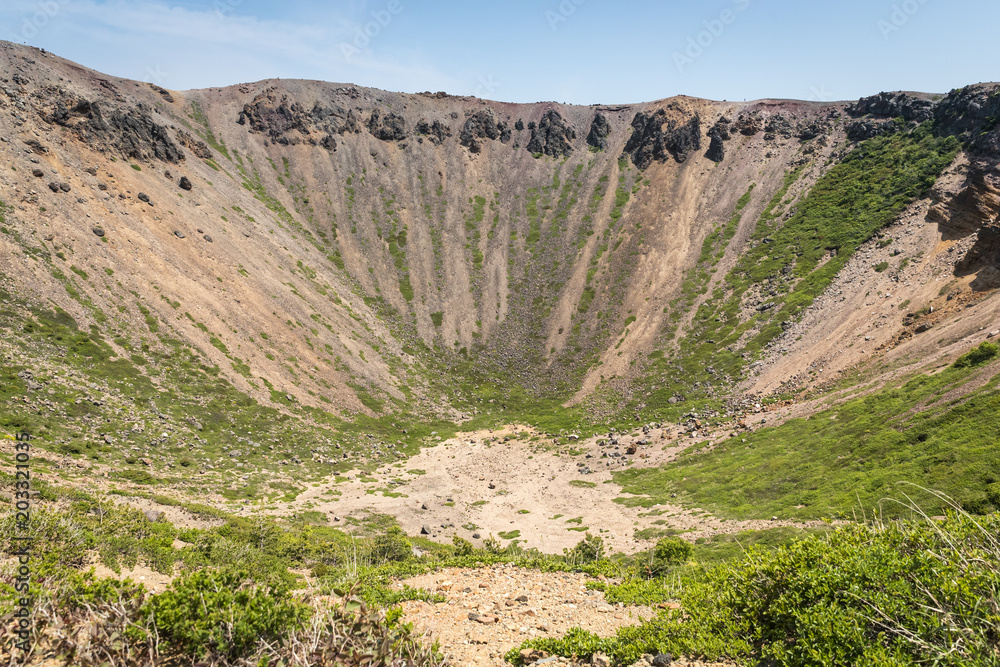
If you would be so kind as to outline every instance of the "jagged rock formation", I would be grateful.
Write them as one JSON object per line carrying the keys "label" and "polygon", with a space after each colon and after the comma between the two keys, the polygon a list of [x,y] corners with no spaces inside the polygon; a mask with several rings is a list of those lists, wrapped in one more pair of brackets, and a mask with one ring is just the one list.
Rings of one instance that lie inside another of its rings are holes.
{"label": "jagged rock formation", "polygon": [[[346,110],[339,106],[330,108],[317,104],[307,113],[302,104],[284,95],[279,98],[271,89],[256,96],[252,102],[243,105],[236,122],[241,125],[249,125],[251,131],[265,134],[276,143],[284,145],[296,145],[303,142],[313,145],[320,145],[331,150],[337,146],[333,134],[356,133],[362,130],[353,110]],[[318,141],[313,134],[323,135]],[[376,119],[376,130],[381,127]]]}
{"label": "jagged rock formation", "polygon": [[495,111],[491,108],[487,108],[469,114],[464,124],[460,137],[461,145],[467,147],[471,153],[479,153],[482,149],[481,139],[498,140],[505,144],[511,139],[512,133],[505,121],[498,119]]}
{"label": "jagged rock formation", "polygon": [[679,163],[683,163],[691,152],[696,151],[701,147],[700,117],[696,114],[685,123],[679,123],[673,119],[668,119],[665,110],[661,109],[651,114],[638,111],[631,124],[634,131],[625,147],[625,153],[629,154],[633,163],[640,169],[645,169],[654,161],[665,162],[670,156]]}
{"label": "jagged rock formation", "polygon": [[403,141],[407,136],[405,130],[405,119],[396,113],[390,112],[383,116],[379,109],[374,109],[371,114],[367,127],[370,133],[375,137],[383,141]]}
{"label": "jagged rock formation", "polygon": [[533,154],[543,154],[555,157],[568,156],[573,150],[571,142],[577,137],[574,129],[566,123],[558,111],[550,110],[545,112],[537,126],[528,125],[531,130],[531,137],[526,149]]}
{"label": "jagged rock formation", "polygon": [[589,145],[600,150],[604,150],[608,148],[608,136],[610,133],[610,125],[606,117],[602,113],[597,113],[594,117],[586,140]]}
{"label": "jagged rock formation", "polygon": [[725,151],[724,142],[731,138],[730,129],[731,121],[723,115],[709,130],[708,135],[710,139],[710,145],[708,150],[705,154],[707,158],[716,162],[722,162],[725,156]]}
{"label": "jagged rock formation", "polygon": [[58,91],[42,111],[43,117],[48,123],[68,128],[86,143],[103,152],[109,151],[128,158],[143,159],[157,159],[169,162],[177,162],[183,159],[183,154],[171,138],[165,127],[153,120],[146,105],[140,104],[133,108],[104,109],[104,104]]}
{"label": "jagged rock formation", "polygon": [[932,118],[934,114],[934,104],[931,100],[922,99],[903,93],[891,93],[883,92],[876,95],[860,99],[857,103],[848,105],[845,110],[848,115],[857,118],[864,116],[872,116],[882,118],[893,118],[900,117],[907,121],[923,122]]}
{"label": "jagged rock formation", "polygon": [[940,131],[959,136],[972,152],[983,155],[995,155],[1000,153],[1000,92],[994,84],[970,85],[952,92],[937,104],[934,111],[935,122]]}
{"label": "jagged rock formation", "polygon": [[422,142],[425,136],[433,145],[441,145],[447,137],[451,137],[451,131],[449,127],[438,120],[434,120],[433,123],[428,123],[425,119],[421,119],[415,126],[415,131],[418,136],[418,142]]}

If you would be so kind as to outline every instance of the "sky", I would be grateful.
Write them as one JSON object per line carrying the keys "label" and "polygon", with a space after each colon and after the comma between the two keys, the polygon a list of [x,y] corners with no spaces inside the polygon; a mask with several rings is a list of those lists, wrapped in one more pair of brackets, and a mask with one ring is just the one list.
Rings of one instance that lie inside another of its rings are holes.
{"label": "sky", "polygon": [[996,31],[1000,24],[1000,4],[994,0],[698,0],[554,0],[493,2],[409,0],[358,0],[334,3],[307,0],[1,0],[0,39],[37,46],[104,73],[151,82],[173,90],[223,86],[275,77],[317,79],[405,92],[438,91],[512,102],[551,101],[580,104],[637,103],[683,94],[718,100],[774,98],[851,100],[885,90],[944,92],[967,84],[1000,79]]}

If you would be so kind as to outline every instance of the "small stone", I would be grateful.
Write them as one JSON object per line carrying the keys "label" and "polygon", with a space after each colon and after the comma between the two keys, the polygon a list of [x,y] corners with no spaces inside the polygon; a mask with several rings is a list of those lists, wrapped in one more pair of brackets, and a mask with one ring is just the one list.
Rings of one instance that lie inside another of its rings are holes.
{"label": "small stone", "polygon": [[149,521],[154,523],[160,521],[164,516],[164,512],[157,510],[146,510],[144,513],[145,518]]}
{"label": "small stone", "polygon": [[206,234],[203,237],[206,242],[212,243],[213,241],[212,237],[210,235]]}
{"label": "small stone", "polygon": [[668,653],[660,653],[654,657],[651,664],[655,667],[665,667],[669,666],[672,662],[672,655]]}
{"label": "small stone", "polygon": [[40,169],[36,168],[32,170],[32,175],[35,177],[40,178],[44,176],[44,172]]}
{"label": "small stone", "polygon": [[495,615],[486,614],[480,615],[474,620],[482,624],[493,624],[497,623],[499,619]]}
{"label": "small stone", "polygon": [[591,658],[591,664],[595,667],[611,667],[611,662],[607,655],[606,655],[601,652],[595,652]]}
{"label": "small stone", "polygon": [[481,535],[477,532],[478,533],[473,533],[472,538],[475,539],[480,539]]}
{"label": "small stone", "polygon": [[145,193],[144,192],[140,192],[137,196],[139,200],[148,203],[150,200],[149,196]]}
{"label": "small stone", "polygon": [[431,530],[429,526],[425,525],[423,525],[420,530],[420,534],[425,535],[429,535],[431,534]]}
{"label": "small stone", "polygon": [[177,238],[182,239],[186,238],[185,234],[182,232],[178,230],[174,230],[174,234]]}
{"label": "small stone", "polygon": [[93,226],[92,231],[96,236],[100,237],[104,237],[105,235],[105,230],[102,229],[104,228],[98,227],[94,227]]}

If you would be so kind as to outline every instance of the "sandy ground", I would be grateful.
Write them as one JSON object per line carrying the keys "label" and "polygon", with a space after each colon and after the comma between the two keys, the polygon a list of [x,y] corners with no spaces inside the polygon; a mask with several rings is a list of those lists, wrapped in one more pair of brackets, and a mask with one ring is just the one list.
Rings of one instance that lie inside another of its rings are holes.
{"label": "sandy ground", "polygon": [[[613,501],[621,495],[621,487],[612,481],[612,471],[634,466],[658,466],[674,458],[681,451],[702,440],[678,439],[674,426],[651,430],[648,435],[622,436],[618,450],[622,455],[601,457],[616,448],[597,445],[598,438],[582,439],[559,447],[584,453],[573,455],[542,450],[552,439],[528,442],[539,433],[527,427],[511,427],[500,430],[465,433],[427,449],[405,462],[383,466],[368,477],[352,474],[347,482],[331,480],[305,491],[286,509],[289,513],[309,510],[324,512],[333,525],[347,525],[349,516],[360,520],[372,512],[393,515],[409,535],[423,533],[440,542],[450,543],[454,534],[481,545],[483,539],[516,530],[524,546],[555,554],[578,543],[584,536],[579,527],[601,536],[610,552],[632,553],[648,548],[652,542],[635,538],[635,531],[649,527],[680,529],[687,539],[785,525],[806,525],[801,523],[774,521],[734,521],[715,518],[700,509],[663,504],[650,508],[628,508]],[[635,455],[625,454],[628,444],[644,438],[651,444],[638,445]],[[594,472],[582,475],[584,465]]]}

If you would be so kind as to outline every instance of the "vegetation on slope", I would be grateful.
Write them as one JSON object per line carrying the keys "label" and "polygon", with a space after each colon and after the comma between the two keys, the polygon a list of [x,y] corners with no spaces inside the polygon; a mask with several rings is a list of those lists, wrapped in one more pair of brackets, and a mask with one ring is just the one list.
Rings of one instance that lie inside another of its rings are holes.
{"label": "vegetation on slope", "polygon": [[[674,416],[719,395],[741,377],[747,364],[760,356],[765,347],[783,331],[782,324],[798,317],[828,285],[860,246],[896,217],[907,204],[926,193],[942,170],[953,160],[960,146],[955,137],[935,137],[929,123],[912,132],[866,140],[818,180],[797,203],[785,199],[789,187],[797,178],[800,170],[792,170],[756,224],[751,243],[722,282],[696,312],[692,326],[682,340],[675,358],[668,352],[650,364],[645,377],[646,388],[631,404],[654,414]],[[766,299],[766,306],[752,311],[746,304],[754,293]],[[690,399],[674,407],[667,400],[677,395]]]}
{"label": "vegetation on slope", "polygon": [[[902,666],[928,664],[961,667],[1000,666],[1000,544],[994,536],[1000,532],[1000,514],[976,520],[966,515],[953,513],[943,520],[879,522],[846,526],[827,536],[810,538],[770,551],[751,548],[742,559],[713,568],[687,582],[680,596],[681,610],[664,612],[648,623],[620,630],[615,637],[604,639],[579,629],[572,630],[562,639],[531,639],[518,648],[536,648],[557,654],[587,658],[599,650],[613,657],[617,665],[629,665],[646,654],[694,655],[711,660],[726,658],[745,664],[767,664],[784,667],[844,665]],[[519,664],[517,648],[506,657]]]}
{"label": "vegetation on slope", "polygon": [[[792,419],[778,427],[762,429],[750,435],[729,438],[713,448],[683,454],[661,469],[638,469],[616,472],[615,478],[631,496],[620,499],[627,504],[649,505],[668,501],[674,492],[683,500],[721,516],[801,518],[846,517],[876,505],[882,498],[898,496],[901,481],[916,484],[949,494],[968,512],[979,514],[1000,510],[1000,379],[994,365],[983,369],[997,355],[997,346],[987,341],[959,359],[953,366],[931,375],[918,374],[900,387],[881,389],[804,418]],[[943,510],[941,499],[920,497],[921,504],[934,514]],[[907,509],[890,502],[879,509],[886,516],[905,514]],[[959,398],[948,397],[954,389]]]}

